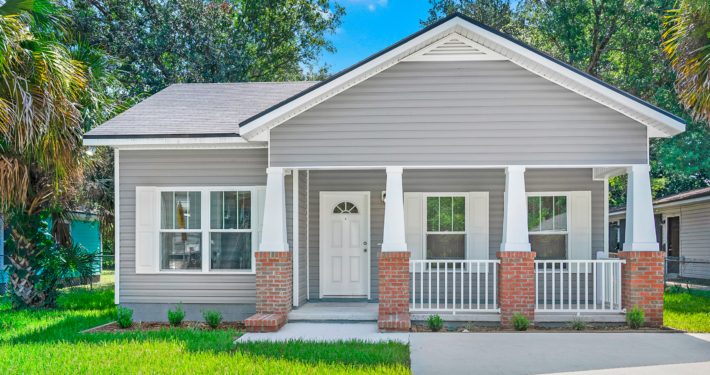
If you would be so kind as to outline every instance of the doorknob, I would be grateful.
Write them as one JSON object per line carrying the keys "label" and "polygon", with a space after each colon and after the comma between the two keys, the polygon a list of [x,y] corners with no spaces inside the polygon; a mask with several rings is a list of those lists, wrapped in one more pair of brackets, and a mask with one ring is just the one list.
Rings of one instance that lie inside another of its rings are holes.
{"label": "doorknob", "polygon": [[363,244],[365,247],[367,245],[367,241],[364,241]]}

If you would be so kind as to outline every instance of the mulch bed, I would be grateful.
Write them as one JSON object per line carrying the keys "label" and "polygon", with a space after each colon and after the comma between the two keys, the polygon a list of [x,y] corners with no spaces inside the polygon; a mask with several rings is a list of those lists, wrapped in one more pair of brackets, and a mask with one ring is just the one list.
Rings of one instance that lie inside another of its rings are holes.
{"label": "mulch bed", "polygon": [[113,322],[82,331],[82,333],[114,332],[145,331],[157,331],[165,329],[176,328],[206,330],[244,330],[245,326],[243,322],[239,321],[235,322],[223,322],[215,329],[213,329],[203,322],[187,321],[178,326],[173,326],[166,322],[137,322],[128,328],[120,328],[116,322]]}

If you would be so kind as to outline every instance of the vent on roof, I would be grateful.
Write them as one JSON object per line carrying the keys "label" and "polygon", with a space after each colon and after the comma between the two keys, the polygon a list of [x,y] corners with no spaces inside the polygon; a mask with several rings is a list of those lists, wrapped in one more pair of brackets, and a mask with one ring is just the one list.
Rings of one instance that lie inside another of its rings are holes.
{"label": "vent on roof", "polygon": [[507,60],[506,58],[479,44],[457,33],[454,33],[418,51],[404,59],[404,61],[465,61],[488,60]]}

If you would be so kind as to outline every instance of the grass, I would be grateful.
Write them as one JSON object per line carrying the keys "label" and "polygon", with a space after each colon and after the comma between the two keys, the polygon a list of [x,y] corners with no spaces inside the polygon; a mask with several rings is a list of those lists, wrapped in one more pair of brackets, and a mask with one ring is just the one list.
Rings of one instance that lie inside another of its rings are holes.
{"label": "grass", "polygon": [[677,329],[690,332],[710,332],[710,291],[702,291],[690,289],[686,289],[674,288],[665,292],[664,299],[665,304],[664,313],[664,325]]}
{"label": "grass", "polygon": [[328,344],[303,342],[233,344],[234,339],[241,333],[233,330],[221,330],[209,331],[173,328],[152,332],[130,332],[79,334],[83,330],[112,321],[115,310],[111,284],[106,284],[93,287],[73,287],[63,291],[56,309],[11,311],[9,303],[0,301],[0,359],[0,373],[104,374],[129,373],[171,374],[190,373],[250,373],[263,374],[282,373],[301,374],[362,373],[409,374],[409,351],[407,346],[394,343],[370,344],[359,342],[348,342]]}

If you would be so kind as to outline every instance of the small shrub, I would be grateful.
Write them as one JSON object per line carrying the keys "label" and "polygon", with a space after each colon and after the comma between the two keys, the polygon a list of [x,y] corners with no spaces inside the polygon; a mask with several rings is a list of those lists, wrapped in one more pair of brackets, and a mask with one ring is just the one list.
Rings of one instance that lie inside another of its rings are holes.
{"label": "small shrub", "polygon": [[185,317],[185,312],[183,309],[181,304],[176,304],[174,310],[168,310],[168,319],[169,323],[173,326],[180,326]]}
{"label": "small shrub", "polygon": [[523,315],[519,313],[515,313],[512,317],[512,321],[514,329],[517,331],[525,331],[529,328],[530,322],[529,324],[529,319]]}
{"label": "small shrub", "polygon": [[673,294],[678,294],[683,293],[687,290],[680,285],[672,285],[667,288],[666,289],[666,293]]}
{"label": "small shrub", "polygon": [[631,310],[627,312],[626,318],[628,326],[633,329],[637,329],[641,328],[644,324],[645,320],[645,315],[644,311],[637,306],[634,306]]}
{"label": "small shrub", "polygon": [[133,322],[133,310],[128,308],[122,307],[117,307],[116,314],[116,319],[117,323],[120,328],[128,328],[132,326]]}
{"label": "small shrub", "polygon": [[587,327],[587,323],[584,321],[580,319],[574,319],[571,323],[570,325],[572,329],[578,331],[582,331],[586,329]]}
{"label": "small shrub", "polygon": [[205,321],[211,328],[215,329],[218,327],[222,320],[222,314],[218,311],[212,310],[208,310],[203,312],[203,316],[205,320]]}
{"label": "small shrub", "polygon": [[443,320],[440,316],[435,314],[436,315],[430,315],[427,319],[427,324],[429,328],[430,329],[435,332],[436,332],[440,331],[443,327]]}

